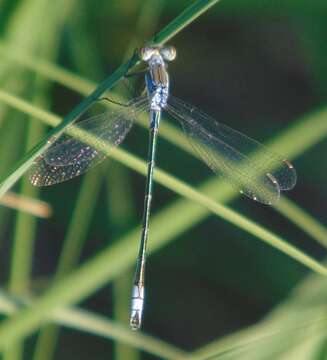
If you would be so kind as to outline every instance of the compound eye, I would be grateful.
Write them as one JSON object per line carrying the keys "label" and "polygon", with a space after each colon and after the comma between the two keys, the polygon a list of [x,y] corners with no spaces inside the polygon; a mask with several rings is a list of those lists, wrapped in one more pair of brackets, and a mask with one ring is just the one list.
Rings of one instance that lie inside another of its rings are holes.
{"label": "compound eye", "polygon": [[162,48],[160,52],[161,52],[161,54],[165,60],[170,61],[174,60],[176,57],[176,51],[175,47],[171,46],[167,46],[169,47]]}
{"label": "compound eye", "polygon": [[140,58],[144,61],[148,61],[151,57],[153,54],[154,50],[152,48],[146,47],[144,47],[140,49]]}

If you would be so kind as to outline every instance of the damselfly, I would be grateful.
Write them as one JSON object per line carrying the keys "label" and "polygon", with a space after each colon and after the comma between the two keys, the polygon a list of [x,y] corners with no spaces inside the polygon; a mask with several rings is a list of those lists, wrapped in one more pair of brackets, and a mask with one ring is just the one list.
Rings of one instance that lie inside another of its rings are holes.
{"label": "damselfly", "polygon": [[153,183],[153,173],[155,162],[157,134],[162,110],[168,112],[170,116],[178,120],[197,154],[215,173],[222,174],[245,195],[261,203],[271,204],[278,200],[281,190],[291,190],[296,184],[296,172],[292,165],[254,140],[218,122],[193,106],[170,95],[169,90],[169,76],[167,70],[167,62],[176,59],[176,50],[172,47],[150,46],[140,49],[140,58],[148,65],[145,80],[147,91],[147,95],[133,99],[126,106],[122,106],[117,110],[103,113],[79,122],[67,128],[64,134],[54,141],[42,156],[38,158],[33,167],[30,179],[33,185],[40,186],[52,185],[72,178],[85,172],[105,158],[109,150],[122,142],[131,128],[136,118],[144,111],[148,111],[150,119],[149,124],[150,133],[148,155],[148,167],[145,194],[142,232],[132,295],[130,324],[133,329],[139,329],[141,325],[144,300],[144,291],[146,251]]}

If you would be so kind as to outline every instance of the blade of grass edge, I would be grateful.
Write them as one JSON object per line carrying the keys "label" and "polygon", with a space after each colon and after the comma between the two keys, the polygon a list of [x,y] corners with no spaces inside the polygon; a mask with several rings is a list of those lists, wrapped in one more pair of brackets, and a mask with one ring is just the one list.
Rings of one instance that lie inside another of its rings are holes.
{"label": "blade of grass edge", "polygon": [[[128,228],[135,218],[135,211],[133,201],[133,196],[128,175],[127,170],[115,162],[110,165],[110,170],[107,175],[107,205],[109,218],[108,219],[108,232],[111,240],[119,241],[124,229]],[[127,326],[129,325],[129,315],[131,291],[131,287],[134,275],[132,268],[129,269],[116,278],[113,284],[112,291],[113,315],[116,321]],[[114,354],[114,358],[118,360],[128,359],[135,360],[140,358],[140,354],[130,347],[117,343],[119,344],[115,344]]]}
{"label": "blade of grass edge", "polygon": [[[55,324],[91,334],[118,341],[156,356],[160,358],[169,359],[181,359],[185,357],[187,353],[180,349],[161,340],[141,332],[137,333],[133,332],[129,328],[95,313],[82,309],[74,307],[69,307],[55,310],[49,317],[49,321]],[[28,300],[24,297],[14,297],[0,290],[0,312],[4,314],[12,315],[20,309]]]}
{"label": "blade of grass edge", "polygon": [[[54,283],[71,271],[77,264],[84,244],[98,196],[102,179],[100,167],[93,172],[87,173],[83,181],[73,212],[74,216],[71,217],[63,244],[53,282]],[[33,357],[34,360],[44,360],[53,358],[55,347],[59,333],[59,328],[53,324],[41,328],[35,347],[35,351]]]}
{"label": "blade of grass edge", "polygon": [[[30,278],[32,270],[32,264],[34,244],[37,224],[37,219],[32,215],[19,211],[16,216],[12,250],[12,257],[9,284],[9,289],[12,294],[21,294],[27,291],[30,285]],[[27,141],[26,148],[30,147],[30,143],[33,142],[40,137],[40,135],[44,133],[44,124],[42,124],[35,122],[30,122],[27,137]],[[23,359],[23,342],[16,342],[4,355],[4,360],[17,359]],[[39,189],[32,188],[26,179],[24,179],[21,190],[21,194],[28,196],[37,196]]]}

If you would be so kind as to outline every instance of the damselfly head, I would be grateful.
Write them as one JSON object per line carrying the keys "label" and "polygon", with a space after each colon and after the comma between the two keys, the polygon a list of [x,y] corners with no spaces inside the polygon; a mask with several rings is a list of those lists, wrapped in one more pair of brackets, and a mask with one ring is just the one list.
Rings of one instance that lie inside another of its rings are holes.
{"label": "damselfly head", "polygon": [[155,55],[161,56],[165,61],[171,61],[175,59],[176,57],[176,49],[172,46],[164,46],[166,47],[160,46],[146,46],[142,48],[141,47],[139,54],[140,54],[140,58],[144,61],[149,61],[152,56]]}

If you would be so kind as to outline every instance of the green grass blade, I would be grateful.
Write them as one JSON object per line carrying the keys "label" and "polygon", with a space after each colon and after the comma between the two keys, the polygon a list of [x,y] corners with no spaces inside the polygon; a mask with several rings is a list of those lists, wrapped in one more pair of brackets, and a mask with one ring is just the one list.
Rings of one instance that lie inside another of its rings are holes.
{"label": "green grass blade", "polygon": [[43,59],[28,55],[26,52],[19,48],[12,46],[12,44],[4,41],[0,41],[0,53],[2,57],[14,62],[56,82],[80,93],[85,96],[95,90],[98,84],[90,80],[85,79],[67,70],[57,66]]}
{"label": "green grass blade", "polygon": [[[6,31],[6,36],[7,40],[19,42],[23,40],[25,48],[34,50],[36,46],[42,46],[45,42],[48,47],[55,48],[53,40],[56,36],[50,29],[52,23],[55,22],[55,16],[49,16],[47,23],[43,25],[42,40],[38,28],[42,21],[40,14],[45,10],[46,5],[34,0],[26,0],[20,2],[10,21]],[[36,219],[32,216],[25,213],[19,212],[17,216],[14,232],[14,238],[12,254],[12,260],[9,283],[9,288],[12,293],[20,293],[25,291],[29,288],[32,269],[34,242],[36,230]],[[43,92],[45,90],[44,81],[36,78],[32,85],[29,77],[22,78],[19,73],[16,73],[5,82],[2,82],[3,86],[11,88],[16,85],[15,83],[19,78],[29,84],[30,92],[35,101],[42,103],[44,99],[44,95],[38,96],[37,91]],[[34,121],[29,126],[26,147],[26,151],[43,135],[44,125]],[[15,359],[18,360],[23,358],[23,344],[16,342],[4,355],[5,360]],[[38,193],[38,189],[34,189],[24,180],[21,190],[22,194],[35,197]],[[14,64],[7,62],[2,62],[0,69],[1,76],[4,76]],[[32,29],[27,33],[26,28]],[[32,95],[32,89],[36,91]]]}
{"label": "green grass blade", "polygon": [[[84,332],[120,342],[149,353],[160,358],[169,359],[181,359],[186,356],[186,352],[176,347],[158,339],[140,332],[136,333],[130,330],[128,326],[123,326],[109,319],[85,310],[71,307],[56,310],[49,316],[49,320],[55,324],[67,327],[76,330]],[[0,294],[0,313],[13,315],[18,311],[22,303],[26,303],[26,298],[8,296],[3,290]]]}
{"label": "green grass blade", "polygon": [[[102,180],[100,167],[93,172],[89,172],[85,177],[82,184],[71,219],[64,242],[63,248],[60,255],[56,272],[54,278],[54,282],[58,280],[63,276],[71,271],[78,263],[84,244],[98,197]],[[44,360],[53,358],[55,348],[59,334],[59,328],[54,325],[49,325],[42,329],[35,346],[34,360]]]}
{"label": "green grass blade", "polygon": [[[35,217],[29,214],[22,212],[18,212],[16,220],[13,245],[11,266],[9,284],[9,289],[12,294],[21,294],[27,291],[30,285],[30,279],[32,272],[32,267],[34,243],[36,231],[37,221]],[[44,125],[40,123],[32,122],[29,127],[27,139],[27,148],[29,148],[31,143],[42,136],[44,132]],[[23,343],[15,343],[4,355],[4,360],[18,360],[23,358]],[[37,197],[39,190],[34,188],[25,180],[22,185],[21,193],[27,196]]]}
{"label": "green grass blade", "polygon": [[[17,216],[15,230],[13,249],[13,256],[11,266],[11,277],[9,284],[10,291],[19,294],[26,291],[30,285],[30,279],[32,266],[33,250],[33,244],[35,236],[36,224],[36,218],[25,213],[19,212]],[[35,141],[40,135],[44,133],[44,125],[36,122],[30,124],[27,146],[30,147],[30,143]],[[32,187],[26,179],[25,180],[21,189],[22,194],[34,197],[38,194],[39,190]]]}
{"label": "green grass blade", "polygon": [[314,218],[309,214],[297,205],[286,198],[282,198],[275,206],[276,210],[282,214],[299,227],[306,233],[311,236],[324,247],[327,248],[327,229]]}
{"label": "green grass blade", "polygon": [[59,260],[57,271],[55,276],[55,280],[60,278],[71,271],[77,264],[80,257],[80,251],[83,249],[87,234],[90,227],[90,223],[92,219],[92,215],[96,206],[102,181],[101,168],[87,174],[83,182],[73,213],[72,219],[69,225],[63,248]]}
{"label": "green grass blade", "polygon": [[156,44],[162,44],[168,41],[184,28],[193,22],[197,18],[206,11],[216,4],[219,0],[197,0],[184,11],[153,38],[152,42]]}
{"label": "green grass blade", "polygon": [[[120,276],[116,278],[114,282],[113,287],[114,318],[117,323],[126,324],[128,327],[129,317],[129,313],[131,293],[132,284],[134,272],[130,270],[125,272]],[[140,359],[139,353],[133,348],[124,344],[116,343],[114,351],[114,358],[117,360],[129,359],[134,360]]]}
{"label": "green grass blade", "polygon": [[55,350],[55,346],[58,340],[59,332],[58,327],[54,324],[50,324],[40,328],[40,332],[37,339],[33,356],[33,360],[43,360],[50,359],[54,357]]}
{"label": "green grass blade", "polygon": [[297,346],[304,340],[312,337],[312,334],[320,334],[326,337],[326,327],[327,317],[321,315],[322,311],[316,311],[306,312],[304,316],[292,322],[282,321],[273,324],[265,320],[255,325],[212,342],[186,356],[185,360],[225,359],[232,360],[243,359],[260,360],[264,358],[275,359],[280,359],[282,354],[294,346]]}
{"label": "green grass blade", "polygon": [[0,53],[2,57],[14,62],[45,77],[65,86],[80,93],[85,96],[94,91],[98,84],[90,80],[85,79],[80,76],[53,64],[45,60],[29,55],[21,49],[11,45],[12,44],[1,40],[0,43]]}
{"label": "green grass blade", "polygon": [[[21,154],[21,147],[17,146],[13,147],[12,145],[14,142],[23,143],[23,138],[25,135],[25,122],[22,118],[22,115],[19,116],[15,111],[9,111],[9,115],[17,115],[10,121],[4,121],[1,125],[1,135],[2,133],[0,144],[0,175],[4,174],[10,166],[11,167],[15,163]],[[11,212],[7,211],[6,207],[0,206],[0,224],[1,228],[5,228],[5,226],[9,218]],[[1,199],[5,203],[7,197],[10,201],[10,195],[13,192],[7,192],[5,196]],[[8,205],[4,205],[10,207],[9,203]]]}
{"label": "green grass blade", "polygon": [[[290,352],[306,339],[312,339],[318,336],[322,336],[326,337],[326,328],[327,322],[325,301],[327,293],[327,287],[324,279],[316,275],[310,274],[295,287],[284,301],[278,305],[262,320],[256,324],[211,342],[200,348],[192,352],[186,359],[195,359],[197,360],[211,358],[228,359],[232,360],[241,358],[254,360],[278,358],[287,359]],[[303,351],[303,359],[315,358],[308,355],[309,349]]]}
{"label": "green grass blade", "polygon": [[113,333],[116,340],[134,347],[137,347],[138,349],[152,353],[160,358],[177,360],[185,357],[185,352],[171,345],[169,345],[159,340],[139,332],[139,333],[132,332],[127,326],[120,326],[119,324],[111,322],[97,315],[91,314],[89,312],[80,310],[73,312],[71,308],[68,313],[61,313],[55,317],[62,323],[60,324],[79,330],[84,330],[88,332],[92,330],[93,333],[109,338],[113,338]]}
{"label": "green grass blade", "polygon": [[[126,170],[114,162],[110,167],[108,174],[107,188],[108,194],[108,213],[110,216],[108,220],[108,233],[110,233],[110,238],[118,238],[123,229],[127,228],[135,214],[134,207],[132,202],[133,195],[131,192],[131,185]],[[130,268],[114,280],[113,287],[113,311],[115,320],[120,323],[129,325],[129,316],[131,296],[131,289],[134,273]],[[139,355],[134,349],[123,344],[118,343],[115,347],[115,359],[138,359]]]}

